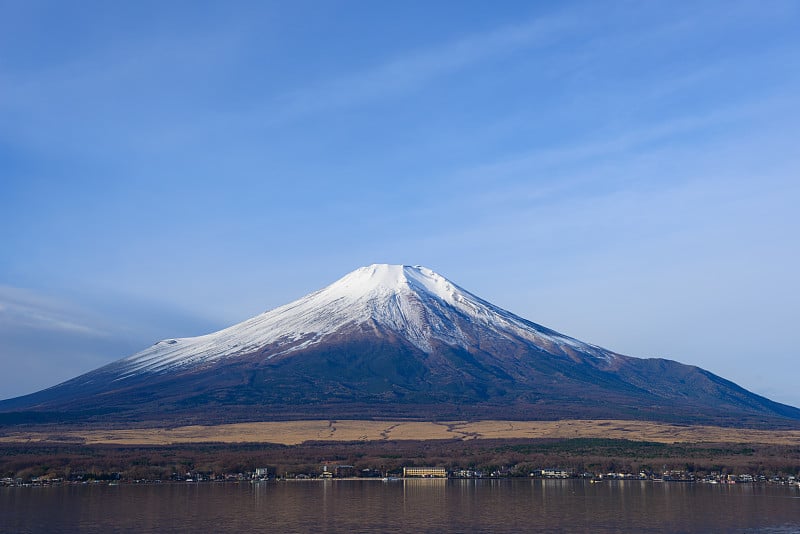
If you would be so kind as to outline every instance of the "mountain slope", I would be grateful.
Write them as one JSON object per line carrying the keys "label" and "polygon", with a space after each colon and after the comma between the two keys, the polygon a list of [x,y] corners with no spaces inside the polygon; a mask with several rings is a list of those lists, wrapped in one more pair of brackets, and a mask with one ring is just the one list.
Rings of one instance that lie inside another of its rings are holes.
{"label": "mountain slope", "polygon": [[631,358],[573,339],[514,315],[483,300],[428,269],[408,266],[372,265],[354,271],[324,289],[219,332],[199,337],[160,341],[148,349],[41,392],[0,403],[0,420],[211,422],[301,418],[347,418],[402,417],[429,419],[499,418],[516,419],[589,418],[648,419],[674,422],[792,426],[800,422],[800,410],[762,398],[706,371],[667,360]]}

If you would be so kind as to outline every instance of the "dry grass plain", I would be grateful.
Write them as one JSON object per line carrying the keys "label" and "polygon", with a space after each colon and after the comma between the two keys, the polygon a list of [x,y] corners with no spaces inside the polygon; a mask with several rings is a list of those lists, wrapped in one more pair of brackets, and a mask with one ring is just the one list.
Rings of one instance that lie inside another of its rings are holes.
{"label": "dry grass plain", "polygon": [[304,421],[240,423],[209,426],[188,426],[172,428],[151,428],[108,430],[67,430],[11,432],[0,437],[0,443],[40,442],[74,442],[88,445],[101,444],[134,445],[167,445],[197,443],[269,443],[295,445],[310,441],[337,442],[396,440],[429,440],[452,439],[466,440],[532,438],[605,438],[666,443],[755,443],[800,446],[800,430],[762,430],[740,429],[709,426],[684,426],[636,421],[606,420],[515,421],[433,422],[334,420],[308,420]]}

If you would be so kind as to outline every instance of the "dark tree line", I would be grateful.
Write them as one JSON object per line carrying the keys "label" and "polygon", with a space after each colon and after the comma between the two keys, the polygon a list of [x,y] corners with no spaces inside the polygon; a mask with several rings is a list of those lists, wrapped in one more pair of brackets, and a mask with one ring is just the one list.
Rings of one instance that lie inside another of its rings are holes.
{"label": "dark tree line", "polygon": [[167,480],[175,474],[181,476],[189,472],[221,475],[252,472],[258,467],[271,466],[278,475],[318,474],[324,465],[354,465],[356,472],[398,473],[405,466],[433,466],[482,470],[486,473],[497,471],[513,476],[526,476],[535,469],[554,467],[593,473],[677,470],[703,475],[713,472],[796,476],[800,471],[800,448],[793,446],[753,444],[667,444],[604,439],[534,440],[512,440],[469,440],[338,442],[311,442],[294,446],[267,444],[203,444],[160,446],[139,446],[83,445],[71,443],[27,444],[3,444],[0,448],[0,477],[27,478],[38,476],[72,479],[108,478]]}

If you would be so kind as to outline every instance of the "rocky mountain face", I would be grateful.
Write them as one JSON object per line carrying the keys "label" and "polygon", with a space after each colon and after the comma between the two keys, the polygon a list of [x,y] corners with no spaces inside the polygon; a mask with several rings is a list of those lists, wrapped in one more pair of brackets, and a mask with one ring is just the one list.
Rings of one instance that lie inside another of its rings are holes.
{"label": "rocky mountain face", "polygon": [[625,356],[576,340],[524,319],[484,301],[427,268],[415,266],[373,265],[356,270],[321,290],[219,332],[193,338],[163,340],[138,353],[38,393],[0,402],[0,423],[26,423],[39,421],[179,424],[288,419],[332,419],[407,418],[430,420],[494,419],[642,419],[691,424],[713,424],[784,427],[800,427],[800,410],[758,396],[705,370],[664,359],[644,359]]}

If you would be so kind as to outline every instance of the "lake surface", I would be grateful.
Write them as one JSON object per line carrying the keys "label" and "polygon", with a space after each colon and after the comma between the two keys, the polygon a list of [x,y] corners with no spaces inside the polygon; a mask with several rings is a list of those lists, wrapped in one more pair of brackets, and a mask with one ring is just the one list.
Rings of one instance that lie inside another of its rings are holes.
{"label": "lake surface", "polygon": [[164,532],[189,530],[255,532],[700,532],[800,532],[800,491],[795,487],[747,484],[719,485],[638,481],[616,481],[593,484],[580,480],[502,479],[498,480],[300,481],[228,484],[206,483],[0,488],[0,532]]}

